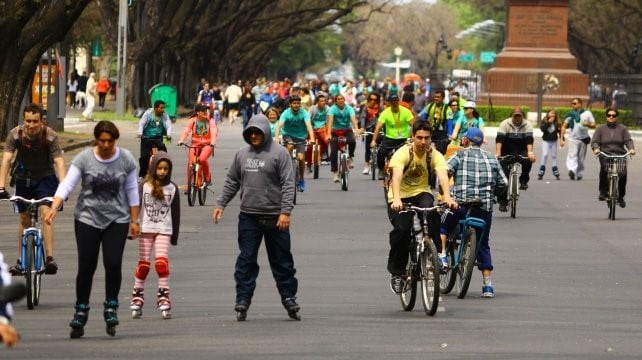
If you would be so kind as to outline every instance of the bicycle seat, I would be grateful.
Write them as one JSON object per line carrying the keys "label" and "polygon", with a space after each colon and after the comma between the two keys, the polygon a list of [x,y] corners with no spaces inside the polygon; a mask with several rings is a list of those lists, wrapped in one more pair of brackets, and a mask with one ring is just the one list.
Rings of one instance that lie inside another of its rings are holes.
{"label": "bicycle seat", "polygon": [[481,207],[483,204],[481,198],[477,197],[474,198],[466,201],[461,204],[462,206],[476,208]]}

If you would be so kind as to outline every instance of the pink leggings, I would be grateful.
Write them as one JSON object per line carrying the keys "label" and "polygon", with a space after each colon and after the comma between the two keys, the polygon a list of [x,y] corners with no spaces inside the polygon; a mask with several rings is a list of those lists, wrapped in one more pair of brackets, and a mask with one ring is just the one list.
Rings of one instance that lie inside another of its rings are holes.
{"label": "pink leggings", "polygon": [[[201,148],[199,159],[203,172],[204,180],[211,181],[211,177],[209,165],[209,159],[212,154],[213,148],[206,145]],[[187,167],[187,174],[186,178],[189,182],[190,172],[190,164],[195,154],[196,149],[190,148],[189,151],[189,161]]]}
{"label": "pink leggings", "polygon": [[[151,233],[142,233],[139,238],[139,262],[146,262],[150,264],[152,245],[155,249],[155,259],[163,258],[168,259],[168,250],[171,236],[167,235]],[[169,273],[165,276],[159,276],[158,282],[159,288],[169,288]],[[144,289],[145,279],[142,279],[137,276],[135,278],[135,283],[134,287]]]}

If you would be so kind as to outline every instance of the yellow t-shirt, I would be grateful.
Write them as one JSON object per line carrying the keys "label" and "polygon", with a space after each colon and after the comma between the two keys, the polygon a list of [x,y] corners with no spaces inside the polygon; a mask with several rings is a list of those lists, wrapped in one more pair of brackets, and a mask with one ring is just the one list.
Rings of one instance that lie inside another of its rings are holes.
{"label": "yellow t-shirt", "polygon": [[[389,164],[389,168],[407,168],[401,181],[400,192],[401,199],[408,198],[419,194],[423,192],[430,192],[428,181],[429,177],[429,170],[426,163],[425,154],[419,158],[416,153],[413,156],[412,163],[408,164],[410,160],[409,148],[412,148],[412,144],[406,144],[396,151],[392,157]],[[430,166],[432,171],[439,170],[447,170],[447,165],[445,159],[442,154],[437,151],[431,151],[431,161]],[[392,186],[389,186],[388,198],[390,204],[393,198],[392,190]]]}

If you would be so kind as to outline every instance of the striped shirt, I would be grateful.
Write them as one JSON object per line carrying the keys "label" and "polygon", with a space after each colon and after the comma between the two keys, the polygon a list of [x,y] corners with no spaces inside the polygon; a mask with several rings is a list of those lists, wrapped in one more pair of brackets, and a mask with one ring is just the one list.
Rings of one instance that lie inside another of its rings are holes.
{"label": "striped shirt", "polygon": [[454,185],[451,189],[457,202],[469,201],[477,197],[481,199],[483,203],[483,209],[487,211],[492,211],[495,192],[496,188],[506,188],[507,180],[497,159],[489,153],[476,146],[472,147],[457,151],[447,162],[448,169],[454,173]]}

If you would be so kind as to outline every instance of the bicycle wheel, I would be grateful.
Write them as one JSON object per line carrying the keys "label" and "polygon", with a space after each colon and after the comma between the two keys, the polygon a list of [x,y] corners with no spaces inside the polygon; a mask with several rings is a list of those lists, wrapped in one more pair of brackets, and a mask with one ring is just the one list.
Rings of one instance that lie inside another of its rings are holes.
{"label": "bicycle wheel", "polygon": [[37,302],[36,297],[36,272],[35,263],[36,259],[35,236],[32,234],[27,234],[27,256],[26,263],[24,264],[26,292],[27,304],[29,310],[33,309]]}
{"label": "bicycle wheel", "polygon": [[518,194],[518,183],[517,174],[513,174],[512,177],[511,185],[510,190],[510,200],[509,198],[511,211],[510,216],[515,219],[516,214],[516,210]]}
{"label": "bicycle wheel", "polygon": [[475,264],[477,239],[475,228],[469,227],[465,231],[461,246],[463,247],[460,253],[461,255],[459,263],[456,268],[455,277],[456,275],[456,294],[459,299],[461,299],[465,297],[470,284],[473,270]]}
{"label": "bicycle wheel", "polygon": [[401,304],[404,311],[412,311],[414,307],[416,299],[417,289],[417,279],[414,267],[409,256],[409,258],[405,272],[403,276],[405,282],[403,291],[400,295]]}
{"label": "bicycle wheel", "polygon": [[314,144],[313,147],[312,161],[313,165],[313,178],[318,180],[319,176],[320,158],[320,154],[319,145]]}
{"label": "bicycle wheel", "polygon": [[375,146],[371,154],[370,163],[370,168],[371,178],[373,181],[376,180],[377,176],[377,156],[378,150]]}
{"label": "bicycle wheel", "polygon": [[608,199],[609,203],[609,219],[615,220],[615,215],[617,203],[618,195],[618,180],[617,176],[611,176],[609,184],[609,195]]}
{"label": "bicycle wheel", "polygon": [[[35,290],[34,295],[35,293],[34,300],[34,305],[37,306],[39,305],[39,299],[41,291],[41,283],[42,275],[44,271],[44,267],[41,266],[41,268],[37,270],[35,276],[34,281],[35,279],[34,290]],[[40,257],[44,262],[45,257],[44,250],[43,246],[41,246],[37,248],[40,253]],[[41,242],[43,241],[41,238]]]}
{"label": "bicycle wheel", "polygon": [[440,294],[440,270],[441,266],[439,260],[435,245],[430,237],[424,237],[424,249],[419,260],[421,273],[422,299],[424,308],[426,315],[432,316],[437,312]]}
{"label": "bicycle wheel", "polygon": [[[446,255],[448,259],[448,270],[444,273],[440,274],[440,294],[447,294],[451,292],[454,286],[456,278],[454,274],[455,274],[455,258],[454,247],[456,243],[454,237],[449,237],[447,242]],[[454,234],[458,234],[455,231]]]}
{"label": "bicycle wheel", "polygon": [[341,188],[344,192],[348,190],[348,176],[349,170],[348,172],[347,156],[342,156],[344,155],[343,153],[341,157],[340,170],[340,174]]}
{"label": "bicycle wheel", "polygon": [[296,201],[298,189],[298,185],[300,180],[298,164],[298,160],[295,156],[292,161],[293,161],[293,168],[295,179],[295,183],[294,200],[293,202],[296,206]]}
{"label": "bicycle wheel", "polygon": [[188,188],[187,195],[188,205],[191,207],[195,205],[197,193],[196,192],[195,180],[196,176],[196,172],[194,168],[193,167],[189,174],[188,183]]}

